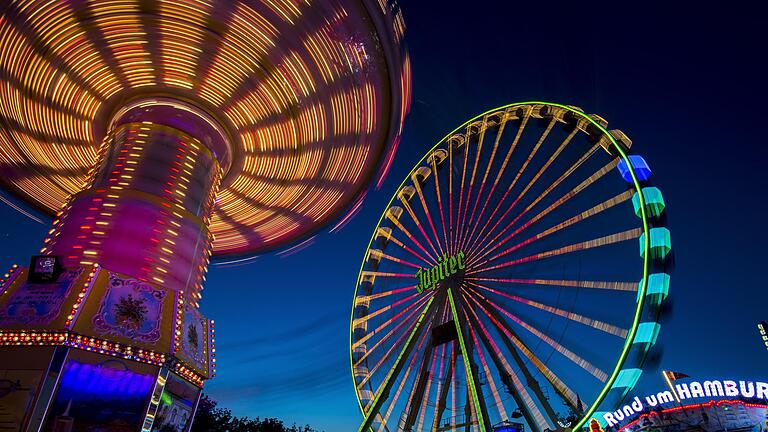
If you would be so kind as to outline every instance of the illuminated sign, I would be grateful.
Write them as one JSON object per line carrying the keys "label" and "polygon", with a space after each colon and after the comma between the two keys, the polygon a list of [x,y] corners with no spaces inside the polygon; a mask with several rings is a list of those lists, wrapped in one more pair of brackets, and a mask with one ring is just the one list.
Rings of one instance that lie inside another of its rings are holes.
{"label": "illuminated sign", "polygon": [[434,289],[438,283],[442,282],[456,275],[460,274],[465,267],[465,261],[464,263],[465,254],[461,251],[454,255],[450,256],[446,254],[438,258],[438,263],[430,269],[419,269],[414,276],[420,280],[416,290],[421,293],[429,289]]}
{"label": "illuminated sign", "polygon": [[637,414],[641,413],[647,408],[654,408],[661,405],[673,403],[676,399],[680,401],[689,399],[725,397],[749,399],[756,399],[768,401],[768,382],[724,380],[708,380],[704,381],[693,381],[686,383],[676,383],[673,388],[641,398],[637,396],[629,403],[612,412],[603,413],[602,418],[608,427],[614,426]]}
{"label": "illuminated sign", "polygon": [[768,426],[768,405],[738,400],[711,400],[703,403],[683,405],[650,411],[641,415],[636,419],[615,430],[619,432],[653,432],[708,431],[731,431],[752,432],[765,431]]}
{"label": "illuminated sign", "polygon": [[762,321],[758,323],[758,329],[765,347],[768,349],[768,322]]}

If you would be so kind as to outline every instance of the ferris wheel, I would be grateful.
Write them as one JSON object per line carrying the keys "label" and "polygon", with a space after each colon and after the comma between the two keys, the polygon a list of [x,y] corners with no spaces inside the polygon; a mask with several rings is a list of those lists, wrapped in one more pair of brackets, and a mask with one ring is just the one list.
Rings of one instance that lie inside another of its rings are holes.
{"label": "ferris wheel", "polygon": [[668,292],[669,276],[665,270],[671,253],[670,232],[664,227],[665,205],[661,192],[650,184],[651,172],[643,157],[630,153],[632,141],[619,130],[607,130],[607,121],[571,106],[540,102],[511,104],[485,113],[461,125],[430,149],[399,186],[374,229],[358,278],[351,319],[350,358],[355,389],[364,419],[360,431],[500,431],[520,417],[531,431],[579,430],[588,420],[614,408],[637,382],[648,352],[659,334],[659,309]]}

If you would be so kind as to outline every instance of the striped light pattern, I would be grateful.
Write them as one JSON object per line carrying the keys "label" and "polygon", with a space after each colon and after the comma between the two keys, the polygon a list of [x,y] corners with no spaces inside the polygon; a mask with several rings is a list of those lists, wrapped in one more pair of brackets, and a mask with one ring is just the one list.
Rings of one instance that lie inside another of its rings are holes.
{"label": "striped light pattern", "polygon": [[70,195],[82,190],[98,157],[99,146],[110,131],[109,122],[113,114],[130,101],[150,97],[174,98],[203,109],[218,121],[229,137],[233,162],[224,174],[210,223],[215,256],[252,253],[295,242],[338,216],[355,201],[368,181],[384,175],[392,157],[410,101],[410,63],[402,44],[404,27],[400,11],[392,1],[336,0],[172,0],[50,1],[18,0],[4,6],[0,22],[0,166],[3,184],[29,203],[52,215],[62,208]]}
{"label": "striped light pattern", "polygon": [[210,254],[211,234],[207,228],[214,202],[213,194],[220,181],[220,168],[211,152],[197,140],[175,129],[154,124],[128,123],[114,128],[102,147],[99,166],[86,189],[72,196],[54,221],[41,253],[59,255],[65,267],[89,266],[96,263],[118,272],[177,291],[189,290],[194,304],[200,299]]}
{"label": "striped light pattern", "polygon": [[[620,130],[607,131],[607,121],[574,107],[534,101],[491,110],[457,128],[426,153],[394,193],[376,227],[360,270],[351,319],[350,352],[353,378],[364,421],[376,430],[483,430],[485,426],[509,422],[511,413],[519,410],[531,432],[568,428],[575,430],[598,408],[614,407],[634,384],[646,357],[659,332],[658,317],[665,290],[658,287],[670,247],[659,198],[644,198],[649,177],[639,178],[625,162],[632,143]],[[420,270],[439,271],[438,282],[425,289],[416,274]],[[665,241],[654,254],[654,231],[663,232]],[[405,351],[405,341],[418,337],[420,342],[415,351]],[[449,261],[460,255],[464,268],[448,270]],[[419,312],[430,321],[422,327]],[[455,336],[444,333],[455,326]]]}

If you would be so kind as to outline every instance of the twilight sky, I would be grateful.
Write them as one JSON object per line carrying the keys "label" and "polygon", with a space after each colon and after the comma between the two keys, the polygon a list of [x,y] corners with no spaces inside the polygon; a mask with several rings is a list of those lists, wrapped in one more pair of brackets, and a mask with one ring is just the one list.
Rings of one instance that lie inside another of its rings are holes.
{"label": "twilight sky", "polygon": [[[266,255],[239,266],[212,266],[202,304],[203,313],[216,320],[219,376],[206,386],[206,392],[239,415],[276,417],[310,425],[328,432],[356,430],[361,418],[350,379],[348,347],[350,309],[358,270],[369,236],[395,187],[429,147],[462,122],[490,108],[517,101],[540,100],[579,106],[608,120],[610,127],[624,130],[654,171],[654,182],[664,193],[676,262],[671,285],[673,312],[663,323],[659,343],[664,353],[657,366],[699,377],[765,378],[768,355],[757,336],[756,321],[768,319],[766,286],[762,274],[768,259],[766,231],[763,226],[768,206],[765,169],[768,147],[764,134],[766,83],[763,15],[735,1],[725,9],[709,9],[701,2],[692,8],[670,2],[633,7],[587,3],[402,0],[414,73],[414,99],[401,147],[383,189],[370,192],[359,214],[337,234],[320,234],[311,246],[288,256]],[[48,226],[29,220],[6,205],[0,205],[0,235],[3,240],[0,265],[25,264],[41,243]],[[651,369],[640,380],[638,394],[663,386],[657,370]]]}

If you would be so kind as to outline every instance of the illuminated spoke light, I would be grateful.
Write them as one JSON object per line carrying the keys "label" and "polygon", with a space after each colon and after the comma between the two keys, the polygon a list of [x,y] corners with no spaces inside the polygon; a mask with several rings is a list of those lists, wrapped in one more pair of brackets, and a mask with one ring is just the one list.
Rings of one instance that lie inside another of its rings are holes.
{"label": "illuminated spoke light", "polygon": [[628,331],[622,328],[572,312],[521,297],[513,295],[488,287],[484,285],[468,281],[468,284],[486,291],[515,301],[568,319],[580,323],[621,338],[626,338]]}
{"label": "illuminated spoke light", "polygon": [[[470,292],[470,300],[477,305],[478,309],[490,320],[501,334],[513,343],[520,351],[542,374],[553,386],[558,392],[566,397],[571,406],[575,407],[577,403],[577,397],[575,393],[537,357],[533,353],[519,338],[512,334],[497,320],[472,295],[474,294]],[[493,342],[488,331],[479,318],[475,311],[470,309],[471,313],[479,324],[481,330],[492,342],[492,348],[498,350],[498,346]],[[506,362],[506,360],[502,357],[501,361]]]}
{"label": "illuminated spoke light", "polygon": [[500,418],[505,419],[509,418],[500,397],[499,391],[485,357],[481,348],[474,329],[470,326],[470,332],[475,346],[478,347],[477,352],[478,356],[490,388],[490,390],[495,402],[494,406],[497,410]]}
{"label": "illuminated spoke light", "polygon": [[[507,241],[519,232],[528,227],[562,205],[609,172],[615,166],[616,162],[611,162],[590,176],[570,191],[556,200],[549,206],[523,225],[523,226],[498,243],[497,241],[507,230],[511,228],[532,208],[540,201],[540,197],[527,207],[501,231],[487,243],[475,245],[471,251],[481,257],[485,257],[489,253],[489,249],[494,250]],[[559,177],[558,182],[564,179],[567,175]],[[551,188],[544,192],[548,194]]]}
{"label": "illuminated spoke light", "polygon": [[507,317],[531,333],[544,342],[548,344],[564,356],[588,372],[602,382],[606,381],[608,374],[596,367],[586,360],[557,342],[553,339],[531,325],[527,323],[492,301],[488,300],[491,305]]}
{"label": "illuminated spoke light", "polygon": [[[406,384],[410,375],[410,372],[414,365],[418,357],[416,356],[412,356],[411,360],[402,377],[399,385],[395,393],[392,398],[387,410],[381,421],[379,431],[385,430],[388,421]],[[427,340],[427,338],[423,337],[416,351],[420,351]]]}
{"label": "illuminated spoke light", "polygon": [[487,267],[483,267],[466,273],[472,274],[485,272],[528,262],[552,257],[598,247],[604,246],[632,239],[639,238],[642,232],[642,228],[637,228],[609,235],[599,238],[578,243],[539,253],[522,258]]}
{"label": "illuminated spoke light", "polygon": [[[522,247],[530,244],[550,234],[555,233],[584,220],[601,212],[631,199],[632,191],[628,191],[603,202],[569,219],[551,227],[516,245],[506,249],[490,258],[477,264],[481,266],[489,261],[493,261]],[[489,249],[475,260],[478,261],[497,249],[540,218],[536,217],[523,225],[497,244],[497,246]]]}

